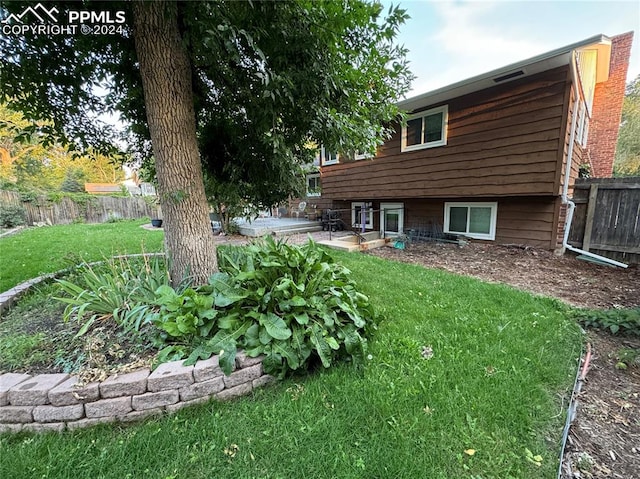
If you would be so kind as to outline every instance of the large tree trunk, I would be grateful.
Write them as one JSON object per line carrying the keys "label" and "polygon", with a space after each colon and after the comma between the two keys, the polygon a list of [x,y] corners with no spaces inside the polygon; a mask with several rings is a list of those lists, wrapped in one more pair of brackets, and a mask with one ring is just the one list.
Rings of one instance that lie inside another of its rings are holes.
{"label": "large tree trunk", "polygon": [[188,276],[197,284],[204,284],[217,268],[216,251],[209,218],[197,141],[191,77],[190,62],[179,32],[176,2],[134,2],[134,38],[142,79],[147,118],[154,152],[160,202],[163,213],[165,229],[165,247],[171,262],[171,280],[175,284]]}

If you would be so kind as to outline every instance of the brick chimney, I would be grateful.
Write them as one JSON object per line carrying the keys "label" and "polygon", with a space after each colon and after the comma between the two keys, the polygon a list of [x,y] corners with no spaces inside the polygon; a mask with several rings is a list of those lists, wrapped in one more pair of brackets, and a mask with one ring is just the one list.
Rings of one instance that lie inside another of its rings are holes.
{"label": "brick chimney", "polygon": [[612,177],[613,164],[621,117],[622,108],[625,91],[627,73],[633,37],[633,31],[624,34],[612,37],[612,42],[609,77],[606,82],[598,83],[595,88],[592,113],[592,117],[589,124],[589,132],[587,142],[588,156],[593,167],[592,177]]}

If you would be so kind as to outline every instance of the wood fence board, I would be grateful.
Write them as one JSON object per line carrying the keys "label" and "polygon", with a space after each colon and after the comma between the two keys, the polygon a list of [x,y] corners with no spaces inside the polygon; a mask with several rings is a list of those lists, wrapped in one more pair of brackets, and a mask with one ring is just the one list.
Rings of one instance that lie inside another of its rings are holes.
{"label": "wood fence board", "polygon": [[24,201],[18,192],[0,190],[0,208],[2,204],[21,205],[26,210],[27,224],[32,225],[36,223],[59,224],[69,224],[74,222],[103,223],[115,218],[130,219],[137,219],[147,217],[154,218],[161,217],[160,209],[158,205],[148,203],[141,197],[127,197],[97,196],[88,197],[85,203],[79,204],[67,197],[62,198],[58,201],[50,201],[43,196],[30,201]]}
{"label": "wood fence board", "polygon": [[606,257],[625,262],[636,264],[640,263],[640,178],[598,178],[594,179],[580,180],[576,183],[574,195],[576,203],[569,241],[574,246]]}

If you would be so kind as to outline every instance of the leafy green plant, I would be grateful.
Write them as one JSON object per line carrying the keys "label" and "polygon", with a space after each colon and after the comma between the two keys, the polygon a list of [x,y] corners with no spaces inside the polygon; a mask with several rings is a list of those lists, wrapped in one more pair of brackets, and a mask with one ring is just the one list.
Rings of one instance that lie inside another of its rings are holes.
{"label": "leafy green plant", "polygon": [[[266,355],[263,364],[266,371],[281,377],[288,371],[306,367],[313,358],[318,358],[324,367],[329,367],[335,359],[347,357],[356,362],[364,360],[366,346],[366,329],[374,326],[374,313],[367,297],[356,290],[355,284],[349,277],[349,270],[334,261],[330,255],[311,241],[301,246],[292,246],[269,237],[243,248],[231,247],[219,250],[219,265],[221,272],[213,275],[209,283],[216,306],[229,308],[223,324],[229,332],[227,347],[231,346],[232,338],[238,337],[237,343],[250,356]],[[196,350],[192,356],[207,354],[210,349],[208,344]]]}
{"label": "leafy green plant", "polygon": [[573,315],[583,326],[601,329],[608,330],[613,334],[624,334],[640,336],[640,307],[633,309],[625,309],[595,310],[576,310]]}
{"label": "leafy green plant", "polygon": [[0,227],[8,228],[12,228],[17,226],[24,225],[26,221],[26,212],[25,208],[21,205],[17,205],[1,203],[0,206]]}
{"label": "leafy green plant", "polygon": [[219,272],[210,277],[209,285],[179,293],[168,286],[163,286],[156,291],[159,310],[152,322],[165,333],[164,339],[170,344],[160,352],[159,360],[180,359],[188,354],[186,364],[191,364],[217,353],[223,372],[231,374],[237,349],[242,348],[251,357],[265,355],[263,363],[266,372],[281,377],[289,371],[306,368],[315,357],[327,369],[337,358],[348,358],[357,363],[364,359],[366,347],[365,329],[371,326],[374,314],[367,297],[356,290],[355,285],[348,277],[350,271],[338,264],[323,250],[311,241],[302,246],[291,246],[282,241],[276,242],[271,237],[244,247],[219,248]]}
{"label": "leafy green plant", "polygon": [[65,296],[54,298],[67,304],[64,314],[65,321],[71,318],[84,323],[78,332],[78,336],[85,334],[96,320],[112,318],[126,331],[139,331],[142,325],[149,322],[154,311],[156,292],[161,286],[170,284],[165,262],[156,255],[151,260],[146,254],[137,258],[115,257],[97,265],[84,264],[75,275],[76,281],[72,278],[56,280]]}
{"label": "leafy green plant", "polygon": [[620,348],[616,353],[616,361],[617,359],[616,368],[619,369],[626,369],[631,366],[640,367],[640,348]]}
{"label": "leafy green plant", "polygon": [[7,368],[24,367],[32,361],[37,361],[43,354],[39,349],[48,339],[41,333],[33,335],[23,334],[16,334],[4,336],[2,342],[2,347],[0,351],[0,370]]}
{"label": "leafy green plant", "polygon": [[214,325],[213,321],[218,313],[213,307],[213,296],[199,294],[193,289],[189,288],[180,294],[168,285],[162,285],[156,292],[157,298],[156,303],[161,306],[159,313],[157,313],[152,321],[154,325],[164,331],[170,336],[176,338],[189,338],[196,334],[206,338]]}

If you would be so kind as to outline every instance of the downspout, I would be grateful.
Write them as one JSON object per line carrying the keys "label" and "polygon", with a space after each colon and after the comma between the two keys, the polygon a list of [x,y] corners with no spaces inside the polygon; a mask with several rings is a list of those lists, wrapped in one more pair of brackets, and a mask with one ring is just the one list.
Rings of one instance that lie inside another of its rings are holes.
{"label": "downspout", "polygon": [[575,203],[568,198],[568,192],[574,146],[579,104],[580,96],[578,89],[578,76],[576,70],[575,51],[573,51],[571,61],[571,75],[576,92],[572,116],[570,137],[564,180],[562,196],[562,204],[567,205],[567,210],[562,247],[568,250],[618,267],[627,268],[629,265],[596,254],[573,247],[568,242],[569,235],[575,208]]}

